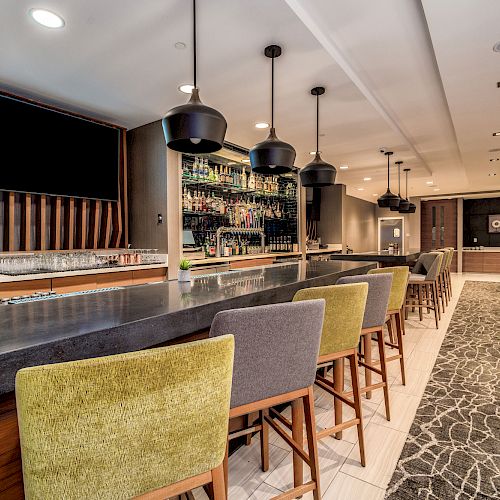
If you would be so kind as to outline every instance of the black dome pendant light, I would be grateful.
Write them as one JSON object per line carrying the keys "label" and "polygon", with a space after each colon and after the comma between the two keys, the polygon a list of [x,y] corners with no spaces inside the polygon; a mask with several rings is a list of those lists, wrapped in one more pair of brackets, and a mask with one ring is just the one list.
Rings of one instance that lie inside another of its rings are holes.
{"label": "black dome pendant light", "polygon": [[379,207],[384,208],[395,206],[399,206],[400,199],[398,196],[393,194],[390,190],[390,174],[389,170],[390,166],[390,157],[394,153],[390,151],[387,151],[384,153],[387,157],[387,190],[385,194],[378,198],[377,202]]}
{"label": "black dome pendant light", "polygon": [[293,170],[296,153],[294,148],[289,144],[279,139],[276,135],[274,125],[274,60],[281,55],[281,47],[277,45],[270,45],[265,48],[264,52],[265,56],[272,59],[272,82],[271,105],[271,126],[269,134],[266,140],[255,145],[249,152],[250,161],[253,172],[265,175],[275,175],[287,173]]}
{"label": "black dome pendant light", "polygon": [[336,170],[334,166],[323,161],[321,158],[319,150],[319,96],[325,93],[325,87],[316,87],[311,90],[311,94],[316,96],[316,150],[315,157],[312,162],[311,162],[301,169],[299,174],[302,186],[307,187],[323,187],[335,184]]}
{"label": "black dome pendant light", "polygon": [[175,107],[168,111],[162,121],[163,130],[166,142],[169,148],[179,152],[195,154],[216,152],[222,148],[227,127],[227,123],[223,115],[218,111],[202,103],[199,97],[199,90],[197,86],[196,32],[196,0],[193,1],[193,87],[191,98],[187,104]]}
{"label": "black dome pendant light", "polygon": [[398,167],[398,197],[400,201],[398,206],[391,206],[390,209],[392,211],[398,211],[398,210],[406,208],[406,200],[403,199],[401,195],[400,174],[400,166],[404,162],[400,160],[395,162],[395,163]]}
{"label": "black dome pendant light", "polygon": [[410,202],[408,198],[408,173],[412,170],[407,168],[408,169],[404,169],[404,171],[406,175],[406,197],[404,201],[408,203],[408,208],[404,209],[400,208],[399,213],[406,213],[410,214],[411,213],[415,213],[416,209],[416,205],[415,204]]}

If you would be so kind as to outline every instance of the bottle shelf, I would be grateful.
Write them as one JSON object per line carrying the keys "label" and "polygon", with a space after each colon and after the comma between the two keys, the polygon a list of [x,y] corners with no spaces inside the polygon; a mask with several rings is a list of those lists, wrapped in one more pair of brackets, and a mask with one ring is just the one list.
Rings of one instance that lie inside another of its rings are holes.
{"label": "bottle shelf", "polygon": [[227,217],[230,215],[226,214],[221,214],[218,212],[213,212],[209,211],[205,212],[189,211],[183,210],[183,215],[192,216],[210,216],[223,217]]}

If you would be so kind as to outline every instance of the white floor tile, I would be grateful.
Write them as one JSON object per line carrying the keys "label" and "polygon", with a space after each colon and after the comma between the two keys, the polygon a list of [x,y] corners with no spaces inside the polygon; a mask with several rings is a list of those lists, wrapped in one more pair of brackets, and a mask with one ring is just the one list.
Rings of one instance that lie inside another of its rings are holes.
{"label": "white floor tile", "polygon": [[328,489],[323,494],[322,498],[325,500],[382,500],[384,497],[384,489],[377,487],[366,482],[350,476],[340,471],[335,477]]}
{"label": "white floor tile", "polygon": [[372,417],[371,422],[372,423],[407,433],[409,430],[414,419],[416,411],[419,405],[421,397],[394,391],[390,395],[391,421],[386,421],[385,412],[382,411],[382,407],[379,407],[377,411]]}

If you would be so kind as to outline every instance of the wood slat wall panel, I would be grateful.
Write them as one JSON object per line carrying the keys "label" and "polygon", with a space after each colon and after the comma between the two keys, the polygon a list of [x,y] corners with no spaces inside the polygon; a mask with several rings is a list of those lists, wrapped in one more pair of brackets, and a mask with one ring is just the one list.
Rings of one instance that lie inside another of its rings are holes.
{"label": "wood slat wall panel", "polygon": [[50,234],[50,246],[52,250],[61,250],[61,197],[58,196],[51,199],[51,211]]}
{"label": "wood slat wall panel", "polygon": [[69,198],[65,200],[64,223],[64,249],[72,250],[74,248],[75,230],[75,198]]}
{"label": "wood slat wall panel", "polygon": [[4,196],[4,228],[3,247],[4,251],[14,251],[15,233],[15,197],[14,193],[10,192]]}
{"label": "wood slat wall panel", "polygon": [[99,242],[99,234],[100,216],[101,202],[98,200],[90,200],[90,208],[88,230],[88,241],[87,248],[92,249],[97,249]]}
{"label": "wood slat wall panel", "polygon": [[28,193],[24,193],[26,194],[21,195],[21,224],[20,245],[20,249],[26,251],[31,251],[31,207],[32,203],[31,199],[32,195]]}
{"label": "wood slat wall panel", "polygon": [[46,229],[47,231],[46,222],[46,195],[41,195],[36,197],[36,229],[35,233],[36,235],[35,250],[46,250]]}
{"label": "wood slat wall panel", "polygon": [[80,199],[77,204],[76,211],[76,226],[75,247],[78,249],[85,249],[87,240],[87,199]]}
{"label": "wood slat wall panel", "polygon": [[102,214],[100,224],[100,229],[99,248],[109,248],[110,239],[111,235],[111,216],[112,218],[111,202],[102,202]]}

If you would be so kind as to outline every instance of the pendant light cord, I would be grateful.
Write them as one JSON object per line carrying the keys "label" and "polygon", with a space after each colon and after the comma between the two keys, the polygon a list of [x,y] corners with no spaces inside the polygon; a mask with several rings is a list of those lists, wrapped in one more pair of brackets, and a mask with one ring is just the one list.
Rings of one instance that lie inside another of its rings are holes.
{"label": "pendant light cord", "polygon": [[398,195],[400,195],[400,163],[398,163]]}
{"label": "pendant light cord", "polygon": [[408,200],[408,171],[405,172],[406,176],[406,195],[405,199]]}
{"label": "pendant light cord", "polygon": [[272,75],[271,81],[272,79],[271,87],[272,85],[271,94],[271,128],[274,129],[274,61],[275,57],[272,57]]}
{"label": "pendant light cord", "polygon": [[197,57],[196,34],[196,0],[193,0],[193,71],[194,75],[193,82],[194,88],[197,88]]}
{"label": "pendant light cord", "polygon": [[387,155],[388,160],[387,167],[387,179],[388,181],[387,190],[390,191],[390,183],[389,174],[390,176],[389,167],[390,155]]}
{"label": "pendant light cord", "polygon": [[319,94],[316,95],[317,102],[316,111],[317,111],[316,115],[316,152],[318,155],[319,151]]}

